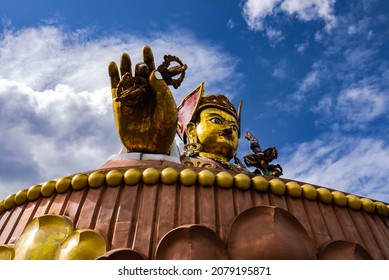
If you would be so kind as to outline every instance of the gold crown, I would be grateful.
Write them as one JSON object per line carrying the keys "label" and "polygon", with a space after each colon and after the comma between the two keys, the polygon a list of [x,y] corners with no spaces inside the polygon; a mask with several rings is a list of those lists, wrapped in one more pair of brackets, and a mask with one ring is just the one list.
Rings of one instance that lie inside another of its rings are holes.
{"label": "gold crown", "polygon": [[[242,103],[241,101],[237,111],[234,106],[226,96],[222,95],[204,95],[204,83],[202,83],[193,91],[184,98],[181,103],[178,107],[178,125],[177,132],[180,138],[184,140],[185,131],[188,123],[196,121],[199,114],[202,109],[210,107],[215,107],[225,111],[235,117],[238,122],[240,127],[240,115]],[[239,135],[240,138],[240,132]]]}

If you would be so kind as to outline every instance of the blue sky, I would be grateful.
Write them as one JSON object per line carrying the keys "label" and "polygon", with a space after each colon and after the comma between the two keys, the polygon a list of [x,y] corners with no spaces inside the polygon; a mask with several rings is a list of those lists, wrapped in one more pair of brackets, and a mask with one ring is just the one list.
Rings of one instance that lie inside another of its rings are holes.
{"label": "blue sky", "polygon": [[[260,140],[262,148],[276,146],[279,152],[278,162],[284,167],[284,177],[332,188],[389,203],[389,116],[387,108],[389,104],[389,3],[383,0],[338,1],[332,0],[205,1],[148,1],[144,4],[137,1],[75,1],[13,0],[0,3],[0,151],[0,198],[50,179],[97,168],[103,164],[109,156],[119,151],[121,145],[115,131],[111,103],[107,65],[110,60],[118,62],[123,51],[128,52],[135,63],[141,61],[141,47],[146,44],[152,46],[157,64],[161,62],[164,54],[177,54],[189,67],[183,86],[176,90],[171,89],[177,102],[204,80],[206,92],[226,94],[236,105],[243,99],[242,131],[250,130]],[[241,138],[238,153],[240,157],[250,152],[247,140]]]}

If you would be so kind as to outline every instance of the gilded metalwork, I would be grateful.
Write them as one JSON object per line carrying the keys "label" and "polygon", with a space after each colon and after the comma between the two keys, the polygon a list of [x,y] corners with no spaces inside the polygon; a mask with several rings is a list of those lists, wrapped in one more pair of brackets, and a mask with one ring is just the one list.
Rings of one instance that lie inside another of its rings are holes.
{"label": "gilded metalwork", "polygon": [[108,246],[106,240],[98,231],[90,229],[84,229],[73,231],[73,222],[68,218],[64,216],[51,214],[38,217],[30,221],[16,242],[15,246],[9,245],[0,245],[0,260],[4,259],[25,260],[51,260],[55,259],[68,260],[77,260],[96,259],[107,251]]}
{"label": "gilded metalwork", "polygon": [[239,126],[235,117],[225,111],[215,108],[208,107],[202,110],[199,115],[199,123],[189,123],[187,126],[186,133],[190,143],[197,142],[202,145],[202,149],[199,153],[199,156],[218,159],[227,162],[235,155],[238,145],[238,136]]}
{"label": "gilded metalwork", "polygon": [[65,217],[56,215],[45,215],[34,219],[30,222],[28,224],[21,235],[17,240],[15,246],[15,260],[48,260],[53,259],[56,252],[60,245],[73,230],[73,224],[71,220]]}
{"label": "gilded metalwork", "polygon": [[188,157],[184,157],[181,161],[183,165],[190,167],[197,167],[210,169],[214,169],[218,167],[218,166],[215,162],[207,161],[201,159]]}
{"label": "gilded metalwork", "polygon": [[[117,131],[122,142],[128,152],[138,152],[149,153],[168,154],[174,139],[177,125],[177,108],[172,94],[167,85],[173,85],[175,88],[179,86],[184,78],[186,67],[179,58],[172,56],[165,56],[165,61],[156,70],[153,53],[149,46],[143,47],[143,62],[138,63],[135,67],[135,73],[133,76],[130,56],[126,53],[122,54],[120,66],[120,74],[116,63],[110,62],[108,68],[111,84],[114,115]],[[177,62],[180,66],[174,66],[169,68],[171,62]],[[174,81],[173,77],[180,74],[179,78]]]}
{"label": "gilded metalwork", "polygon": [[[185,73],[187,68],[187,65],[182,62],[181,59],[175,56],[169,55],[165,55],[164,58],[164,62],[159,66],[157,70],[160,72],[167,85],[171,85],[176,89],[180,86],[185,77]],[[171,62],[176,62],[180,65],[178,66],[174,66],[169,68]],[[181,75],[176,79],[172,78],[177,75]]]}
{"label": "gilded metalwork", "polygon": [[55,259],[60,260],[91,260],[95,259],[107,252],[107,243],[104,237],[100,233],[95,230],[87,229],[82,230],[77,230],[71,233],[61,244],[55,255]]}
{"label": "gilded metalwork", "polygon": [[244,156],[244,160],[245,164],[249,167],[256,167],[254,173],[258,174],[271,175],[277,177],[281,176],[283,173],[282,167],[278,164],[274,165],[275,164],[270,164],[271,161],[277,158],[278,154],[276,147],[267,148],[266,150],[262,151],[259,142],[254,135],[252,135],[248,130],[245,134],[245,138],[250,141],[250,147],[253,153]]}
{"label": "gilded metalwork", "polygon": [[183,153],[185,156],[190,157],[197,156],[201,150],[202,149],[202,145],[199,143],[188,143],[184,145],[182,149]]}

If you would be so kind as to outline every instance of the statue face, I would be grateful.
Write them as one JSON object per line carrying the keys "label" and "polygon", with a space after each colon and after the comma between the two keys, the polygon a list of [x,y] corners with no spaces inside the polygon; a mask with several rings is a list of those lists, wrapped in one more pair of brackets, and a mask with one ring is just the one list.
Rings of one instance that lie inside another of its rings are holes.
{"label": "statue face", "polygon": [[212,157],[217,158],[228,162],[235,154],[238,144],[238,136],[239,126],[237,121],[234,116],[218,108],[207,108],[201,111],[199,122],[195,127],[189,127],[188,134],[189,138],[197,137],[197,141],[202,144],[202,149],[199,156]]}

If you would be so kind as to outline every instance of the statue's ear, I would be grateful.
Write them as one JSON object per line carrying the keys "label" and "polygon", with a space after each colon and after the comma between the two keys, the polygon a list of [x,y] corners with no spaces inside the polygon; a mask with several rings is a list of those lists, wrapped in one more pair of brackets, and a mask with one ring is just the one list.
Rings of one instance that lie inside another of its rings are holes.
{"label": "statue's ear", "polygon": [[186,130],[186,135],[189,141],[187,142],[192,143],[197,143],[197,137],[196,126],[193,122],[189,122],[187,125]]}

